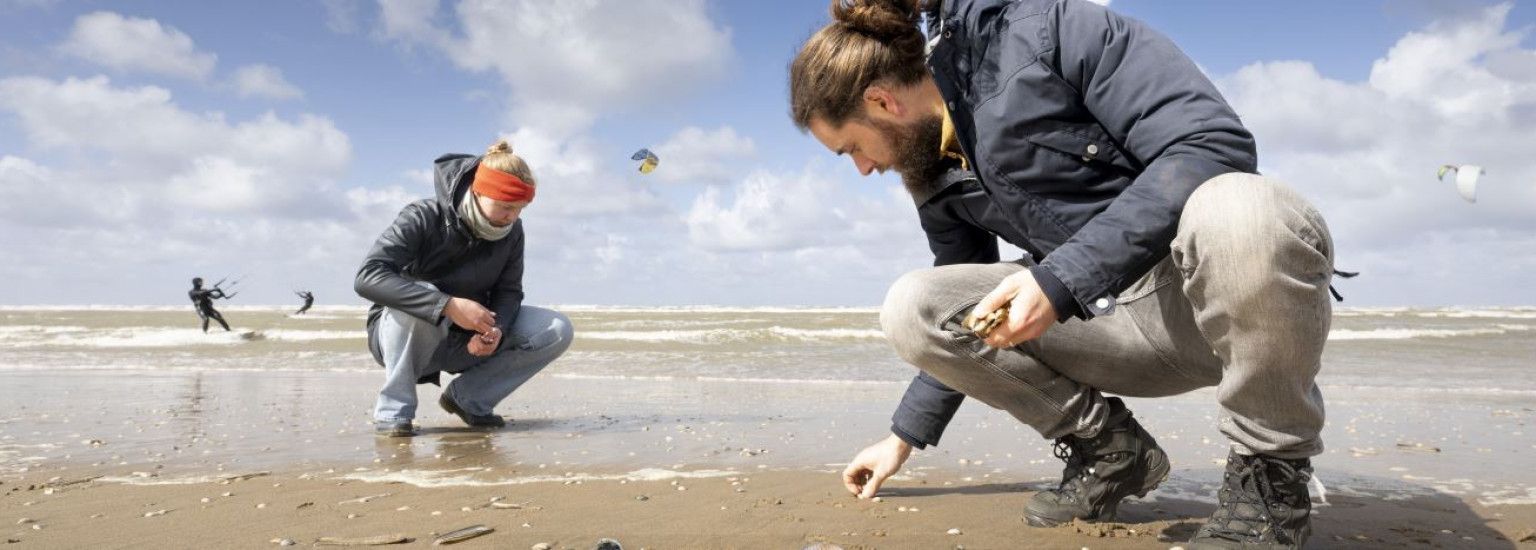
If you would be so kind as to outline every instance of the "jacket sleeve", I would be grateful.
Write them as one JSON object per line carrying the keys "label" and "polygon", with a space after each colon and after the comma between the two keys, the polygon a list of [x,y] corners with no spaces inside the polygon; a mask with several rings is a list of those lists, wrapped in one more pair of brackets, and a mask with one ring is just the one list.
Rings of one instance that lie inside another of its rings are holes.
{"label": "jacket sleeve", "polygon": [[509,237],[515,239],[508,260],[501,273],[498,282],[492,291],[490,308],[495,312],[498,326],[505,338],[511,335],[511,327],[517,318],[524,296],[522,280],[524,268],[525,234],[522,227],[522,221],[518,220],[518,226]]}
{"label": "jacket sleeve", "polygon": [[1124,150],[1147,168],[1103,211],[1042,261],[1042,269],[1069,289],[1085,319],[1101,308],[1089,306],[1132,283],[1168,254],[1184,204],[1199,185],[1216,176],[1233,172],[1257,172],[1255,140],[1207,77],[1172,41],[1141,23],[1089,2],[1069,0],[1056,4],[1056,44],[1054,70],[1079,92],[1083,104]]}
{"label": "jacket sleeve", "polygon": [[[958,218],[946,203],[959,197],[958,193],[948,192],[935,197],[918,208],[919,219],[935,258],[935,266],[969,263],[995,263],[1000,259],[996,238],[985,230]],[[964,394],[949,387],[925,372],[920,372],[912,381],[892,417],[892,432],[907,443],[919,449],[938,444],[943,432],[964,400]]]}
{"label": "jacket sleeve", "polygon": [[425,248],[424,236],[429,225],[434,221],[429,208],[419,201],[403,208],[395,222],[382,233],[368,253],[355,278],[354,288],[358,295],[377,304],[404,312],[432,323],[438,322],[450,297],[445,293],[417,284],[414,280],[403,275],[403,270],[417,259]]}

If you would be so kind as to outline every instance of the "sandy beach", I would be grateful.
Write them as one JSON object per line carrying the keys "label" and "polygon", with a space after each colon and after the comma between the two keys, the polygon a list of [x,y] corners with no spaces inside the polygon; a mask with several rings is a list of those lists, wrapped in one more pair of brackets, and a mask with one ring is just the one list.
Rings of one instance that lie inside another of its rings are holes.
{"label": "sandy beach", "polygon": [[[594,548],[600,538],[615,538],[626,548],[801,548],[819,542],[852,548],[1172,548],[1190,535],[1213,509],[1225,445],[1213,426],[1216,410],[1209,390],[1162,400],[1131,400],[1131,407],[1169,452],[1175,471],[1161,489],[1121,506],[1120,523],[1034,529],[1018,513],[1031,493],[1051,485],[1061,471],[1047,444],[1005,415],[974,403],[964,406],[938,448],[917,452],[877,502],[857,500],[843,491],[837,473],[854,452],[887,434],[889,413],[912,371],[891,363],[879,341],[866,335],[872,312],[576,312],[572,318],[598,336],[579,341],[569,356],[497,409],[514,422],[495,433],[469,431],[434,406],[438,389],[422,386],[421,436],[385,440],[372,435],[369,412],[380,374],[355,346],[359,311],[346,310],[297,321],[274,312],[248,311],[236,323],[271,336],[249,340],[182,335],[185,312],[9,312],[0,338],[0,516],[0,536],[17,548],[275,548],[285,540],[308,547],[325,537],[401,536],[422,547],[448,531],[481,524],[495,531],[459,544],[471,548]],[[1409,320],[1345,320],[1330,360],[1338,371],[1328,384],[1327,452],[1314,460],[1326,495],[1315,495],[1313,547],[1536,548],[1536,473],[1531,472],[1536,401],[1526,373],[1495,389],[1474,377],[1533,349],[1523,328],[1494,333],[1477,327],[1531,323],[1518,310],[1491,322],[1474,314],[1408,316],[1455,324],[1404,328]],[[1396,364],[1395,376],[1358,367],[1387,345],[1404,357],[1457,351],[1457,345],[1505,350],[1437,387],[1404,382],[1432,365]],[[1457,336],[1371,340],[1360,334],[1397,338],[1403,330],[1456,332]],[[86,327],[100,339],[62,338],[75,328]]]}

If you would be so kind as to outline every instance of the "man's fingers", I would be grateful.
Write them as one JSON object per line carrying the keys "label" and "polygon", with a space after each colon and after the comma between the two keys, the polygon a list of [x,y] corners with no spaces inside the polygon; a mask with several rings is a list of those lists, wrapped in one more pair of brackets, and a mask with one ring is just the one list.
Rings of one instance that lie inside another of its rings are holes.
{"label": "man's fingers", "polygon": [[859,498],[864,499],[873,498],[887,476],[880,473],[871,471],[868,479],[863,486],[863,491],[859,494]]}
{"label": "man's fingers", "polygon": [[851,494],[858,495],[861,493],[863,486],[868,474],[868,470],[856,464],[850,464],[843,473],[843,482]]}

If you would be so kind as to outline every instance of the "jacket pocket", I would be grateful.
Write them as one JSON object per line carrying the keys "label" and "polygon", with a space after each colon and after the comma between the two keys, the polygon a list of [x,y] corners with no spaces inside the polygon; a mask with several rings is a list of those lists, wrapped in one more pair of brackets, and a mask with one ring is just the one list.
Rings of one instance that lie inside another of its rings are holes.
{"label": "jacket pocket", "polygon": [[1135,173],[1139,168],[1106,136],[1086,135],[1081,129],[1069,128],[1055,128],[1026,135],[1027,140],[1036,145],[1069,156],[1084,164],[1101,168],[1111,168]]}

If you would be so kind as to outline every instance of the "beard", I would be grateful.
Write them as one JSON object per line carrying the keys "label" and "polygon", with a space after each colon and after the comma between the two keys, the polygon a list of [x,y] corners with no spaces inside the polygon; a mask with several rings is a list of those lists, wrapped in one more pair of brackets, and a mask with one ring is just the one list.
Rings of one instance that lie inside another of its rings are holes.
{"label": "beard", "polygon": [[940,153],[942,137],[942,118],[936,114],[921,117],[908,125],[871,119],[870,124],[886,136],[896,157],[892,167],[900,174],[905,188],[915,197],[932,195],[931,188],[938,184],[940,178],[954,163]]}

